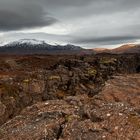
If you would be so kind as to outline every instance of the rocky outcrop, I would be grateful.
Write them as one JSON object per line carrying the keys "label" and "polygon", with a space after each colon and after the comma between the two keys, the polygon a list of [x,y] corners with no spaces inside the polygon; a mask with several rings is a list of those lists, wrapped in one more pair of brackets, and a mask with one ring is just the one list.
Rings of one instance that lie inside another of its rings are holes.
{"label": "rocky outcrop", "polygon": [[[73,139],[94,139],[114,139],[139,139],[139,117],[140,111],[139,95],[140,87],[139,75],[140,57],[137,55],[100,55],[102,54],[94,56],[59,56],[57,60],[49,56],[38,56],[34,57],[28,56],[22,58],[18,57],[8,57],[8,59],[3,57],[0,61],[2,68],[0,68],[0,139],[26,139],[58,139],[62,140]],[[49,64],[51,60],[52,64]]]}
{"label": "rocky outcrop", "polygon": [[[47,140],[45,139],[52,140],[56,139],[63,140],[74,140],[78,139],[87,140],[87,139],[91,140],[107,139],[105,140],[121,139],[119,140],[130,139],[139,140],[140,134],[140,115],[137,109],[139,105],[138,99],[139,93],[139,86],[140,82],[139,80],[140,76],[138,73],[137,75],[121,76],[114,77],[114,79],[108,81],[105,86],[102,92],[95,96],[91,98],[84,94],[83,96],[70,96],[66,97],[62,100],[51,100],[43,102],[38,103],[26,108],[17,116],[7,122],[0,127],[0,138],[4,140],[8,140],[14,139],[19,140],[30,139],[34,139],[38,140],[42,139]],[[120,81],[121,83],[122,86],[120,86]],[[109,82],[111,84],[109,87]]]}
{"label": "rocky outcrop", "polygon": [[140,81],[139,74],[134,74],[132,75],[126,75],[114,76],[113,79],[110,80],[105,83],[105,87],[102,90],[102,92],[100,92],[102,99],[105,102],[123,102],[128,104],[138,109],[139,111],[140,105]]}

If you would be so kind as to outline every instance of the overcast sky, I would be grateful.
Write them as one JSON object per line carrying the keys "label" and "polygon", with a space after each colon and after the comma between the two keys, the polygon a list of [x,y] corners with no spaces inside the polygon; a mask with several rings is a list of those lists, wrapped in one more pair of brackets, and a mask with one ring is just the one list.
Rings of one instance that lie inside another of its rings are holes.
{"label": "overcast sky", "polygon": [[126,43],[138,43],[140,39],[140,0],[0,0],[0,42],[2,43],[20,39],[25,38],[30,38],[44,40],[49,43],[56,43],[65,44],[70,43],[90,48],[97,47],[102,47],[106,46],[110,47]]}

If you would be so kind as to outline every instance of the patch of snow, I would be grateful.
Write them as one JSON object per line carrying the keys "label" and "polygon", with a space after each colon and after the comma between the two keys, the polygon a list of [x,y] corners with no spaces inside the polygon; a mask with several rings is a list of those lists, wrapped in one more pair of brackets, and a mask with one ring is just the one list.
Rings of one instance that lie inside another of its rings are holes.
{"label": "patch of snow", "polygon": [[28,44],[35,45],[44,44],[45,42],[40,40],[32,39],[20,39],[19,41],[15,41],[10,44]]}
{"label": "patch of snow", "polygon": [[19,42],[24,44],[25,43],[33,44],[38,45],[36,44],[41,44],[46,43],[44,41],[33,39],[23,39],[19,40]]}

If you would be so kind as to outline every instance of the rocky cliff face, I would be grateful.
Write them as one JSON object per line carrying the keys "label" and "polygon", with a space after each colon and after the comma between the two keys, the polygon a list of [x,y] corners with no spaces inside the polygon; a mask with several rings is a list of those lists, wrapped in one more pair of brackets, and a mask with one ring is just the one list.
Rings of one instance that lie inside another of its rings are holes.
{"label": "rocky cliff face", "polygon": [[71,140],[80,139],[109,139],[111,140],[116,138],[122,140],[126,138],[129,139],[134,139],[138,140],[140,132],[139,131],[139,124],[140,120],[139,115],[139,96],[140,74],[133,74],[139,72],[140,63],[140,59],[139,55],[97,55],[95,56],[58,56],[57,59],[47,56],[25,56],[19,57],[15,56],[11,57],[3,57],[0,61],[2,66],[0,70],[0,139],[8,140],[9,139],[38,139],[73,139]]}

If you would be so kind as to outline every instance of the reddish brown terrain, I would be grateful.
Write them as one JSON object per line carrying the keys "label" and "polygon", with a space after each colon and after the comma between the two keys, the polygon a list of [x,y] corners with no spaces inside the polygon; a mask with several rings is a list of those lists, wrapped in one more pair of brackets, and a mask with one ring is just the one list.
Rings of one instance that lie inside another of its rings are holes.
{"label": "reddish brown terrain", "polygon": [[104,54],[100,54],[96,55],[85,55],[81,56],[71,55],[36,55],[16,56],[0,55],[0,140],[140,140],[140,62],[140,58],[139,54],[122,54],[118,55]]}
{"label": "reddish brown terrain", "polygon": [[95,51],[97,53],[108,53],[119,54],[128,53],[126,54],[133,53],[140,53],[140,45],[138,44],[127,44],[123,45],[114,49],[100,48],[94,48],[93,51]]}
{"label": "reddish brown terrain", "polygon": [[94,48],[93,51],[95,51],[97,53],[104,53],[104,52],[108,53],[109,52],[110,54],[111,50],[110,49],[104,48]]}

